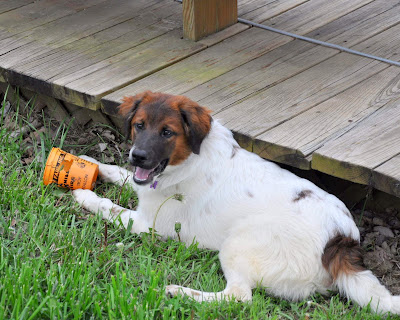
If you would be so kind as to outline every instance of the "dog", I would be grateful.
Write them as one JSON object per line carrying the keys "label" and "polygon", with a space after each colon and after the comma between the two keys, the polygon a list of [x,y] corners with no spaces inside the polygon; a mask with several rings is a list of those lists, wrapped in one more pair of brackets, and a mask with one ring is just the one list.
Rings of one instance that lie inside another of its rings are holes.
{"label": "dog", "polygon": [[380,313],[389,312],[400,314],[400,296],[393,296],[362,263],[362,254],[359,242],[360,235],[349,211],[339,199],[321,189],[309,181],[298,177],[277,165],[239,147],[231,132],[210,116],[210,111],[186,97],[147,91],[133,96],[125,97],[118,109],[124,120],[126,134],[134,141],[129,154],[129,162],[136,169],[132,172],[118,166],[103,164],[89,157],[81,157],[99,164],[99,175],[104,181],[119,184],[129,183],[138,194],[139,204],[136,211],[123,208],[89,190],[74,190],[73,195],[77,202],[89,211],[100,214],[107,220],[122,224],[126,229],[133,219],[132,233],[149,232],[159,206],[169,197],[178,194],[182,195],[183,201],[167,200],[160,210],[156,220],[155,229],[162,238],[178,238],[174,227],[177,221],[181,222],[180,240],[189,245],[195,240],[201,247],[219,251],[219,258],[228,285],[222,292],[205,292],[177,285],[166,286],[166,293],[171,296],[179,294],[187,295],[198,301],[233,299],[240,301],[251,301],[253,288],[261,286],[275,296],[294,301],[302,300],[316,292],[326,294],[331,290],[336,290],[362,306],[370,305],[373,310]]}

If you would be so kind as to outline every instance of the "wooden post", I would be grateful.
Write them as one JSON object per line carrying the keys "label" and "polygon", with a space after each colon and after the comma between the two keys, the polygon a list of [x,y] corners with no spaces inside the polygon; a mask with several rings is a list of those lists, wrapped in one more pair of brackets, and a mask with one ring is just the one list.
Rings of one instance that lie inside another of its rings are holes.
{"label": "wooden post", "polygon": [[183,0],[183,29],[184,37],[196,41],[206,36],[219,31],[237,22],[237,0]]}

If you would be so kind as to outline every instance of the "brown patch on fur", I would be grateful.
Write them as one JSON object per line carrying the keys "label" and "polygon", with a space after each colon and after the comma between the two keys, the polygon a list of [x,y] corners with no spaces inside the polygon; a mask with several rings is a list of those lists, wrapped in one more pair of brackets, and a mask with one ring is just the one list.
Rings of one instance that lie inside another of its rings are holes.
{"label": "brown patch on fur", "polygon": [[134,96],[126,96],[122,98],[123,103],[120,106],[116,107],[118,108],[118,113],[124,117],[132,110],[129,109],[134,106],[135,102],[139,102],[145,104],[158,100],[164,94],[160,93],[154,93],[150,91],[144,91],[144,92],[137,94]]}
{"label": "brown patch on fur", "polygon": [[191,295],[194,296],[200,296],[200,293],[197,292],[193,290],[191,290]]}
{"label": "brown patch on fur", "polygon": [[127,210],[116,208],[118,207],[113,207],[111,210],[112,215],[114,216],[118,216],[125,211]]}
{"label": "brown patch on fur", "polygon": [[171,96],[165,101],[174,109],[179,110],[180,113],[184,121],[184,126],[188,139],[189,144],[194,154],[199,154],[200,145],[203,140],[207,135],[211,128],[211,121],[210,110],[206,108],[201,106],[195,102],[184,96]]}
{"label": "brown patch on fur", "polygon": [[358,272],[365,270],[363,263],[362,256],[362,250],[358,242],[350,237],[346,237],[342,235],[338,235],[333,238],[329,240],[324,249],[324,252],[322,256],[322,261],[323,267],[327,270],[334,280],[342,273],[347,274]]}
{"label": "brown patch on fur", "polygon": [[254,196],[254,194],[248,190],[247,189],[246,194],[251,198],[255,197]]}
{"label": "brown patch on fur", "polygon": [[301,191],[300,191],[293,200],[293,202],[296,202],[305,198],[309,197],[314,193],[310,190],[306,189]]}
{"label": "brown patch on fur", "polygon": [[130,137],[133,141],[134,137],[134,131],[132,126],[133,122],[133,118],[138,108],[141,103],[148,103],[154,98],[154,94],[150,91],[145,91],[145,92],[138,94],[134,96],[127,96],[122,98],[123,103],[117,107],[119,114],[125,119],[124,130],[124,134],[128,137]]}
{"label": "brown patch on fur", "polygon": [[189,144],[188,139],[188,138],[185,133],[184,130],[180,124],[181,119],[175,119],[176,121],[176,126],[179,126],[180,130],[176,129],[175,133],[176,132],[180,132],[179,133],[175,140],[175,145],[174,150],[171,155],[169,163],[171,165],[177,165],[181,163],[188,158],[192,151]]}

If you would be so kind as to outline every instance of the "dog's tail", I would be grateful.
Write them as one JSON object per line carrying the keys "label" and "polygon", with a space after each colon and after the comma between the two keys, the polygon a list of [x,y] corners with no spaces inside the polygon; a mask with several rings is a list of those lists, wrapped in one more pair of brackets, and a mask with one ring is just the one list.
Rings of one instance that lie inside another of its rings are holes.
{"label": "dog's tail", "polygon": [[393,296],[379,281],[370,270],[365,269],[362,262],[362,251],[357,241],[349,237],[338,235],[326,244],[322,258],[322,262],[325,269],[329,272],[333,279],[334,283],[342,294],[346,295],[350,299],[362,306],[370,305],[373,310],[379,313],[390,312],[396,314],[400,314],[400,296]]}

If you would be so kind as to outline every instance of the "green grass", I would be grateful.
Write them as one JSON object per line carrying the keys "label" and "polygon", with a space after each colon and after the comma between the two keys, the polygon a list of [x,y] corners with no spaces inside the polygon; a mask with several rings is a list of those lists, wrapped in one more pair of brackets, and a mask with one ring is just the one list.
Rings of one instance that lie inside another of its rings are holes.
{"label": "green grass", "polygon": [[[68,124],[60,125],[57,136],[52,138],[42,132],[39,146],[35,148],[36,159],[29,165],[22,165],[21,158],[25,151],[22,136],[11,137],[0,119],[0,279],[0,319],[229,319],[383,319],[364,309],[354,306],[335,296],[331,299],[318,296],[309,298],[312,302],[292,303],[269,296],[261,289],[254,290],[253,303],[237,303],[232,301],[207,303],[197,303],[188,298],[177,297],[172,299],[165,296],[164,289],[167,284],[178,284],[208,291],[223,290],[225,283],[216,252],[198,249],[195,243],[188,247],[176,241],[152,242],[149,234],[135,235],[111,225],[107,225],[97,216],[87,214],[73,202],[70,193],[51,185],[46,187],[42,184],[43,164],[40,159],[47,155],[52,146],[68,143]],[[122,206],[127,206],[133,197],[132,191],[125,187],[122,191],[116,186],[103,184],[97,188],[96,192],[115,201],[120,200]],[[16,123],[25,124],[23,119],[15,117]]]}

